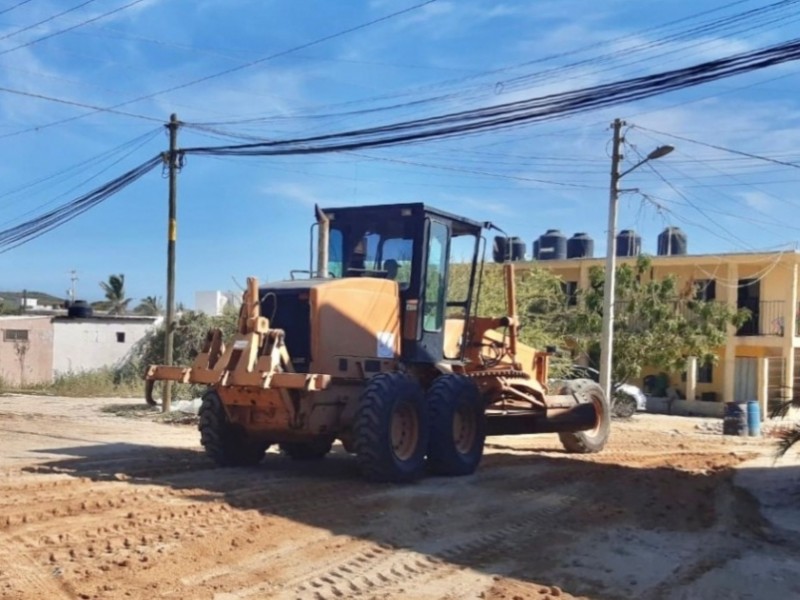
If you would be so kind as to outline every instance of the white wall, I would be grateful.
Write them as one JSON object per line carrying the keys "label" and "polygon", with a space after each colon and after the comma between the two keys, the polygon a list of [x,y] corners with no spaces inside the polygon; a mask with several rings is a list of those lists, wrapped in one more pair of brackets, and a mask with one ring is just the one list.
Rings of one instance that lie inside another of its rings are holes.
{"label": "white wall", "polygon": [[218,316],[222,315],[224,307],[228,305],[238,307],[240,303],[239,297],[233,292],[224,292],[217,290],[215,291],[200,291],[195,293],[195,311],[203,313],[212,316]]}
{"label": "white wall", "polygon": [[[162,317],[116,317],[72,318],[62,317],[53,319],[53,369],[54,375],[116,366],[125,358],[136,343],[145,336],[148,331],[160,324]],[[124,341],[118,341],[118,333],[124,334]]]}

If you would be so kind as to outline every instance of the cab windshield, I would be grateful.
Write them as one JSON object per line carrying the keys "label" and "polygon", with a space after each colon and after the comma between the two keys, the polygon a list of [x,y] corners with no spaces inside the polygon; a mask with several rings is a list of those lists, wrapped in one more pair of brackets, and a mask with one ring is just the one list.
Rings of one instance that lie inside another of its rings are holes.
{"label": "cab windshield", "polygon": [[332,221],[329,239],[329,274],[334,277],[375,277],[392,279],[398,282],[402,290],[410,284],[414,242],[414,219],[398,219],[390,221],[383,220],[374,222],[361,221],[357,223],[345,221]]}

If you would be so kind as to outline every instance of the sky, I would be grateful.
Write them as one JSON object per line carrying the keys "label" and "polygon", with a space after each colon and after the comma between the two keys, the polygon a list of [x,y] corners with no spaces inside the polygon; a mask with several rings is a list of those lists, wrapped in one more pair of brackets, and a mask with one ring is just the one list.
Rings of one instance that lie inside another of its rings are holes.
{"label": "sky", "polygon": [[[209,146],[340,132],[537,97],[687,66],[800,38],[800,1],[642,0],[437,0],[423,4],[423,0],[68,0],[0,1],[0,231],[8,229],[93,189],[166,150],[169,114],[179,115],[179,147]],[[800,63],[787,64],[577,116],[459,138],[342,153],[276,157],[188,157],[178,177],[177,300],[192,308],[197,290],[239,290],[248,275],[270,280],[288,278],[290,270],[308,268],[313,207],[421,202],[480,221],[491,221],[529,244],[548,229],[591,234],[599,257],[606,248],[612,119],[625,119],[624,170],[661,144],[675,145],[675,151],[624,176],[620,208],[618,229],[635,229],[643,238],[643,251],[655,254],[657,234],[670,225],[686,231],[690,254],[794,249],[800,236],[800,173],[790,163],[800,163]],[[166,296],[167,180],[159,167],[114,196],[57,229],[0,255],[0,290],[36,290],[64,297],[76,270],[78,299],[101,299],[100,281],[115,273],[124,273],[128,297]],[[764,160],[717,149],[713,146],[771,159]]]}

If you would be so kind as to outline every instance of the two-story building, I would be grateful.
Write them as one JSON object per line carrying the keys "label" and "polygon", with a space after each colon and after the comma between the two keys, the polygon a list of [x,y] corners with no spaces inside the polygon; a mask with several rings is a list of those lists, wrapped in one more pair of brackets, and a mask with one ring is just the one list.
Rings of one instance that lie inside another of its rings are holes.
{"label": "two-story building", "polygon": [[[704,299],[725,302],[732,308],[748,308],[752,318],[739,329],[730,327],[725,346],[718,350],[719,361],[713,365],[698,365],[696,359],[689,359],[685,374],[668,374],[669,385],[678,390],[688,400],[739,402],[758,399],[765,410],[769,401],[792,397],[796,390],[800,394],[800,380],[796,375],[800,366],[800,337],[798,328],[798,268],[800,256],[796,251],[699,255],[652,255],[651,277],[657,279],[673,273],[681,286],[692,286],[700,290]],[[564,280],[567,291],[587,288],[589,282],[589,272],[592,267],[604,268],[605,258],[565,258],[528,263],[549,270]],[[618,264],[635,261],[636,257],[618,257]]]}

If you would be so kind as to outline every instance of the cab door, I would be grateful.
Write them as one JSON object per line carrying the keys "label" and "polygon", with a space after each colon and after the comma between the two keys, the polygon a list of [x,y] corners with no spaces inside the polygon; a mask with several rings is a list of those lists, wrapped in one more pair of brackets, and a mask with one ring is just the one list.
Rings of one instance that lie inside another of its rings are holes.
{"label": "cab door", "polygon": [[417,362],[434,363],[441,361],[443,356],[444,332],[447,282],[450,245],[450,225],[434,218],[426,218],[427,230],[422,276],[421,303],[421,324],[415,359]]}

